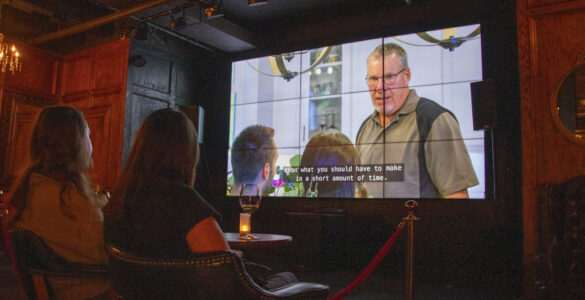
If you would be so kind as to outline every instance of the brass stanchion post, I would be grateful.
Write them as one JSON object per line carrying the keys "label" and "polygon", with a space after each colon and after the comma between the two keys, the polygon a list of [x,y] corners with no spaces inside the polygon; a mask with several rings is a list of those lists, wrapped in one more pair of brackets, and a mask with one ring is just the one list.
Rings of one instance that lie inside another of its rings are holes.
{"label": "brass stanchion post", "polygon": [[418,219],[414,214],[419,205],[415,200],[408,200],[405,204],[405,206],[408,210],[408,216],[403,219],[405,222],[408,229],[407,248],[406,274],[406,300],[413,300],[413,270],[414,248],[414,221]]}

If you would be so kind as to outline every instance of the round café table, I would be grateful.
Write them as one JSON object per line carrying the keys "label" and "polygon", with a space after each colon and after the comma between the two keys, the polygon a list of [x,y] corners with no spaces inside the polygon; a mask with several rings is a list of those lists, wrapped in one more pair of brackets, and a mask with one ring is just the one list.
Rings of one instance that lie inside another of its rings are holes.
{"label": "round caf\u00e9 table", "polygon": [[224,236],[230,247],[238,249],[251,248],[264,248],[286,246],[292,242],[292,237],[287,235],[274,234],[260,233],[253,233],[251,234],[258,238],[254,239],[240,239],[239,233],[225,232]]}

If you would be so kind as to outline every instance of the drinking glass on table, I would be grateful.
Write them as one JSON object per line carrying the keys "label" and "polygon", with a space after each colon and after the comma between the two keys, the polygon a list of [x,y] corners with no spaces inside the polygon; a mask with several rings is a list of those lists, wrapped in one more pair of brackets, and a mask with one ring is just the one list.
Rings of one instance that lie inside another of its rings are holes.
{"label": "drinking glass on table", "polygon": [[[243,184],[242,183],[242,187],[240,191],[239,199],[239,203],[243,211],[248,215],[248,219],[251,224],[251,215],[259,208],[261,201],[262,196],[259,189],[258,185],[255,185],[257,191],[252,195],[244,195],[244,191],[247,185]],[[251,234],[251,226],[249,229],[250,233],[240,238],[247,239],[254,239],[259,238]]]}

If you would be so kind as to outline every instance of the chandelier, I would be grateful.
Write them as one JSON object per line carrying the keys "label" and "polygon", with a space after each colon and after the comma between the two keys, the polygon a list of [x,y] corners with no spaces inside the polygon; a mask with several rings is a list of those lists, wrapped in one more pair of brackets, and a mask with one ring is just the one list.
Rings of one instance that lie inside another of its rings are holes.
{"label": "chandelier", "polygon": [[4,35],[0,32],[0,70],[3,72],[10,71],[13,75],[15,71],[21,71],[22,64],[19,58],[19,53],[17,49],[13,43],[10,47],[10,44],[4,41]]}

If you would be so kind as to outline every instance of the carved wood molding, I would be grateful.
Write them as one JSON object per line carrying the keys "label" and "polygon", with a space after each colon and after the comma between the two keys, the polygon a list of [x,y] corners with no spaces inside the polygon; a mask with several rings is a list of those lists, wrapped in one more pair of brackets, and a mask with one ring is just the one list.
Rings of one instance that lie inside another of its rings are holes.
{"label": "carved wood molding", "polygon": [[[535,3],[531,3],[527,5],[529,12],[531,16],[541,16],[555,14],[560,14],[583,9],[585,8],[585,1],[560,1],[556,3],[547,3],[543,4]],[[533,2],[540,2],[538,1],[530,1]]]}
{"label": "carved wood molding", "polygon": [[585,212],[585,198],[584,194],[585,176],[576,176],[558,183],[548,183],[542,188],[538,203],[541,222],[539,222],[539,254],[534,260],[535,277],[534,283],[538,288],[538,299],[584,299],[585,291],[582,287],[585,283],[585,223],[583,219]]}
{"label": "carved wood molding", "polygon": [[519,7],[517,13],[518,42],[519,62],[519,70],[521,79],[520,84],[521,92],[526,95],[530,93],[531,89],[530,80],[527,79],[530,78],[531,62],[531,50],[533,50],[531,46],[531,39],[530,41],[531,31],[530,25],[531,19],[527,11],[523,7]]}
{"label": "carved wood molding", "polygon": [[11,124],[10,123],[12,119],[11,115],[13,110],[13,103],[20,103],[31,106],[42,107],[55,104],[55,100],[53,99],[7,90],[5,90],[2,99],[2,106],[0,120],[0,163],[0,173],[2,176],[2,182],[7,181],[6,167],[9,165],[7,160],[8,158],[8,140],[9,142]]}
{"label": "carved wood molding", "polygon": [[[534,145],[536,139],[534,131],[524,129],[535,127],[532,123],[533,117],[524,117],[524,115],[531,116],[534,114],[534,109],[530,99],[533,99],[533,86],[531,78],[531,74],[534,52],[535,50],[532,44],[534,40],[532,29],[533,20],[530,15],[525,6],[525,1],[518,1],[517,14],[518,59],[519,69],[521,98],[520,102],[522,118],[522,127],[521,131],[522,141],[522,155],[523,159],[522,172],[523,176],[522,185],[523,203],[530,202],[535,198],[533,187],[536,183],[536,179],[534,175],[536,168],[531,162],[535,160],[536,152]],[[532,236],[527,236],[524,243],[524,253],[536,253],[536,241]],[[535,212],[530,211],[523,220],[525,228],[531,231],[535,230],[536,224],[534,219],[529,216],[534,216]],[[526,210],[531,206],[527,205]]]}

